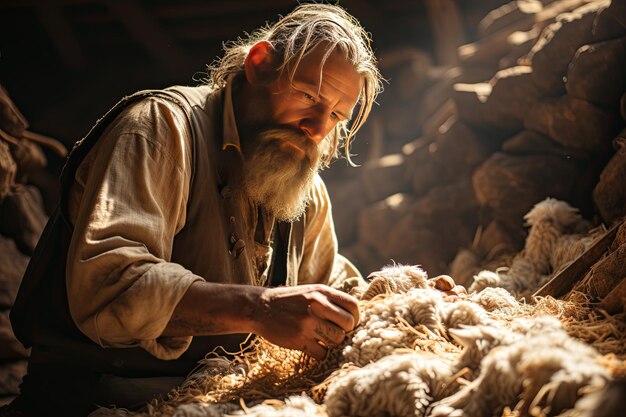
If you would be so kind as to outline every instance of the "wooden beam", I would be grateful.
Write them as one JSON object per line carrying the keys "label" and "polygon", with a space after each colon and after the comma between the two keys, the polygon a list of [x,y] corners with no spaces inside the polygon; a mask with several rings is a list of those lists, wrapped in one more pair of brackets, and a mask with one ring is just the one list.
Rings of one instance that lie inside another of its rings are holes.
{"label": "wooden beam", "polygon": [[598,306],[598,308],[602,309],[611,314],[616,314],[624,312],[626,308],[626,275],[621,281],[603,300]]}
{"label": "wooden beam", "polygon": [[78,5],[100,3],[100,1],[96,0],[0,0],[0,8],[33,8],[43,6],[53,6],[58,7],[74,5]]}
{"label": "wooden beam", "polygon": [[261,2],[257,0],[238,0],[236,1],[228,1],[193,3],[177,2],[173,4],[154,5],[153,12],[155,17],[161,19],[174,19],[192,17],[222,17],[229,14],[242,14],[255,13],[259,19],[259,13],[267,11],[270,12],[284,8],[289,8],[296,5],[295,0],[273,0],[270,2]]}
{"label": "wooden beam", "polygon": [[576,282],[583,278],[592,266],[598,261],[611,245],[619,228],[623,221],[616,224],[602,236],[595,241],[586,251],[577,258],[568,266],[560,272],[532,295],[535,296],[550,296],[557,298],[562,296],[572,289]]}
{"label": "wooden beam", "polygon": [[67,67],[76,71],[82,69],[87,65],[78,40],[69,23],[58,7],[47,4],[41,4],[34,8],[38,17],[48,34],[55,48],[58,52]]}
{"label": "wooden beam", "polygon": [[238,36],[242,35],[244,31],[251,31],[261,26],[264,21],[260,21],[258,15],[251,15],[247,16],[240,16],[236,18],[237,24],[233,25],[231,20],[224,20],[216,21],[212,20],[186,23],[184,21],[180,22],[173,22],[167,26],[168,30],[172,35],[176,39],[187,41],[196,41],[200,40],[205,41],[209,40],[216,41],[220,44],[225,41],[232,40]]}
{"label": "wooden beam", "polygon": [[115,17],[121,21],[132,37],[150,53],[157,62],[172,73],[178,73],[190,70],[190,63],[188,58],[172,39],[161,30],[158,25],[135,0],[127,0],[123,1],[113,0],[107,0],[106,3]]}
{"label": "wooden beam", "polygon": [[457,49],[466,41],[464,25],[459,8],[455,0],[427,0],[425,1],[430,23],[430,27],[434,35],[435,51],[436,60],[439,65],[456,65],[458,62],[458,54]]}

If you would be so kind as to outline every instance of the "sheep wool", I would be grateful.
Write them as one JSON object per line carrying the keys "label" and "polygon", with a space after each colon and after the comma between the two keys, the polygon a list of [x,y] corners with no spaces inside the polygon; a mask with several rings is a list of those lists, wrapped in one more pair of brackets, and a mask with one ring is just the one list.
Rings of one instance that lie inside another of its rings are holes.
{"label": "sheep wool", "polygon": [[468,292],[478,292],[488,287],[500,287],[505,289],[515,296],[527,298],[553,275],[582,253],[589,247],[593,240],[592,236],[585,236],[580,234],[589,230],[589,223],[581,217],[577,209],[564,202],[551,198],[547,198],[534,206],[524,217],[526,224],[531,227],[523,250],[513,258],[508,268],[502,267],[495,272],[489,271],[481,271],[474,277],[474,281],[470,287]]}
{"label": "sheep wool", "polygon": [[364,294],[361,296],[361,300],[369,300],[380,294],[387,294],[407,292],[412,289],[419,288],[424,289],[429,288],[427,273],[417,266],[400,265],[388,266],[379,271],[371,273],[368,278],[371,282]]}
{"label": "sheep wool", "polygon": [[434,337],[441,335],[441,318],[443,314],[443,300],[440,291],[428,289],[415,289],[405,293],[395,294],[368,304],[368,308],[364,310],[361,316],[361,323],[355,330],[348,344],[343,351],[343,362],[350,362],[362,367],[392,353],[397,349],[410,346],[415,338],[414,334],[405,332],[402,325],[406,323],[412,327],[421,326]]}
{"label": "sheep wool", "polygon": [[550,412],[557,413],[573,406],[579,395],[579,390],[584,387],[604,385],[609,376],[607,371],[598,364],[599,355],[594,349],[568,336],[558,320],[548,317],[541,317],[534,319],[517,321],[510,330],[518,336],[498,340],[499,347],[492,348],[480,362],[480,374],[476,379],[453,395],[442,400],[434,406],[431,416],[478,417],[502,411],[506,405],[513,403],[522,394],[522,400],[519,407],[525,415],[531,407],[539,407]]}
{"label": "sheep wool", "polygon": [[424,417],[429,403],[455,391],[459,387],[453,377],[454,363],[434,355],[414,352],[388,356],[364,367],[348,373],[332,382],[328,389],[325,401],[330,417],[352,416],[357,417],[383,417],[391,415],[399,417]]}
{"label": "sheep wool", "polygon": [[502,288],[498,287],[486,287],[479,292],[475,292],[470,296],[470,300],[482,306],[486,311],[490,312],[498,310],[499,311],[515,311],[518,305],[517,301],[509,292]]}
{"label": "sheep wool", "polygon": [[[455,295],[433,289],[433,283],[419,267],[394,266],[378,271],[367,296],[360,302],[361,322],[340,346],[330,350],[326,360],[317,361],[300,352],[277,347],[261,338],[254,339],[249,350],[240,352],[231,360],[210,354],[199,369],[165,400],[154,401],[142,412],[129,412],[119,409],[99,409],[91,417],[185,416],[194,417],[238,416],[243,415],[279,417],[286,416],[455,416],[474,417],[507,414],[511,409],[512,415],[554,415],[572,409],[588,390],[601,390],[612,375],[626,374],[626,325],[611,317],[596,314],[584,298],[564,301],[548,297],[536,299],[534,304],[520,303],[504,288],[485,288],[479,293]],[[575,335],[593,346],[589,346],[570,335]]]}
{"label": "sheep wool", "polygon": [[284,401],[271,400],[239,412],[232,414],[228,416],[240,416],[242,415],[254,417],[328,417],[324,407],[317,404],[307,395],[303,394],[301,395],[295,395],[287,397]]}

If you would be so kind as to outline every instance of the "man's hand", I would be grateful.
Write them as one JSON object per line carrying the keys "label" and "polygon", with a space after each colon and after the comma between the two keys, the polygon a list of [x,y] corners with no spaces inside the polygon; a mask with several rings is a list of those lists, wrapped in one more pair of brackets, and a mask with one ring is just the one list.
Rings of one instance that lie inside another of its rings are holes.
{"label": "man's hand", "polygon": [[255,315],[255,327],[254,332],[273,343],[286,348],[301,350],[321,361],[326,355],[327,349],[338,345],[344,340],[346,332],[352,331],[359,321],[359,311],[357,301],[354,297],[324,285],[317,284],[292,287],[282,287],[266,289],[260,294],[258,311]]}

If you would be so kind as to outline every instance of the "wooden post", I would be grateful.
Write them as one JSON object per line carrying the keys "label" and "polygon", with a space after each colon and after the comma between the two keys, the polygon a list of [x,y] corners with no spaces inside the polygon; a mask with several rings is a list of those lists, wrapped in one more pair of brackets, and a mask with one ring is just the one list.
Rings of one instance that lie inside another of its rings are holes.
{"label": "wooden post", "polygon": [[465,42],[465,33],[464,24],[458,7],[455,0],[426,0],[425,2],[434,39],[436,60],[438,65],[456,65],[458,62],[458,57],[457,48]]}

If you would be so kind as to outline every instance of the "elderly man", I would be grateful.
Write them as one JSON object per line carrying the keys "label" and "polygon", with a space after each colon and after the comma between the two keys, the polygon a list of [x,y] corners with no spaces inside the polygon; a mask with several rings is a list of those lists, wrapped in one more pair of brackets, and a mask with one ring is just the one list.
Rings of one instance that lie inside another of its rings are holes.
{"label": "elderly man", "polygon": [[300,350],[320,360],[356,326],[359,316],[356,299],[327,285],[339,258],[328,196],[317,170],[336,156],[340,142],[348,143],[367,117],[382,84],[367,35],[354,18],[335,5],[302,5],[273,25],[254,32],[249,38],[228,47],[223,58],[211,67],[207,85],[196,87],[175,87],[160,91],[144,91],[123,99],[74,147],[62,175],[62,202],[47,227],[29,266],[11,317],[18,338],[32,349],[28,373],[12,408],[30,416],[54,412],[65,415],[83,415],[97,404],[135,407],[178,385],[204,355],[218,346],[235,352],[247,333],[257,334],[278,345]]}

